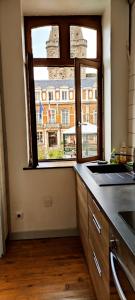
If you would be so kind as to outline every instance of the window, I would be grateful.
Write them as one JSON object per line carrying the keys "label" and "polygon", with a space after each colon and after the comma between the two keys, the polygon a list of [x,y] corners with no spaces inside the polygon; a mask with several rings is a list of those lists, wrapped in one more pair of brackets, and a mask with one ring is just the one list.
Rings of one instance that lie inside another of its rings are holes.
{"label": "window", "polygon": [[69,111],[65,109],[63,111],[62,109],[61,116],[61,121],[63,125],[69,125]]}
{"label": "window", "polygon": [[48,112],[48,123],[53,124],[57,123],[56,122],[56,113],[55,109],[49,109]]}
{"label": "window", "polygon": [[[75,57],[82,58],[96,58],[97,56],[97,30],[88,28],[86,27],[74,26],[70,26],[70,57],[75,58]],[[91,46],[91,39],[93,44],[92,48]],[[92,38],[90,39],[88,39],[88,36],[92,36],[90,37]],[[80,50],[81,47],[81,52]],[[76,42],[77,40],[77,44]]]}
{"label": "window", "polygon": [[91,99],[93,98],[93,91],[92,90],[88,90],[88,98]]}
{"label": "window", "polygon": [[50,101],[54,99],[53,95],[53,91],[48,91],[48,100]]}
{"label": "window", "polygon": [[38,110],[36,113],[36,119],[37,125],[42,125],[43,123],[43,114],[41,114]]}
{"label": "window", "polygon": [[68,100],[68,92],[66,91],[62,91],[62,100]]}
{"label": "window", "polygon": [[43,132],[41,131],[37,131],[37,141],[40,145],[41,144],[44,142],[43,137]]}
{"label": "window", "polygon": [[[59,17],[55,16],[49,17],[25,17],[26,50],[27,60],[26,70],[28,91],[29,140],[30,146],[29,159],[30,163],[34,168],[41,161],[60,159],[76,159],[80,162],[93,160],[102,158],[102,124],[101,120],[102,112],[102,62],[101,39],[101,16],[63,16]],[[39,132],[42,132],[43,139],[43,144],[40,145],[42,139]]]}
{"label": "window", "polygon": [[[59,56],[59,27],[57,26],[44,26],[40,27],[40,26],[36,28],[32,28],[31,32],[32,42],[32,49],[33,57],[36,58],[48,58],[46,57],[53,58],[58,58]],[[52,48],[51,41],[48,40],[51,33],[53,40],[53,47]],[[37,45],[37,39],[38,41],[38,48]],[[53,49],[56,48],[55,50]]]}
{"label": "window", "polygon": [[41,92],[39,91],[35,91],[35,100],[36,102],[40,102],[41,100]]}
{"label": "window", "polygon": [[85,111],[82,111],[82,122],[85,123],[89,123],[90,120],[89,113]]}

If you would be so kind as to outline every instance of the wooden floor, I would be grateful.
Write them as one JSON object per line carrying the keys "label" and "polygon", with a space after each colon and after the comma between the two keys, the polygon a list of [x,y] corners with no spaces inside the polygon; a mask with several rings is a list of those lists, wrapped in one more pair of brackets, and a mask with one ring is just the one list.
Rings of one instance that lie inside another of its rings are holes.
{"label": "wooden floor", "polygon": [[79,238],[73,237],[71,238],[63,238],[38,240],[20,241],[10,241],[8,245],[5,257],[0,260],[0,300],[73,300],[96,300],[92,285],[89,279],[88,271],[85,262],[80,241]]}

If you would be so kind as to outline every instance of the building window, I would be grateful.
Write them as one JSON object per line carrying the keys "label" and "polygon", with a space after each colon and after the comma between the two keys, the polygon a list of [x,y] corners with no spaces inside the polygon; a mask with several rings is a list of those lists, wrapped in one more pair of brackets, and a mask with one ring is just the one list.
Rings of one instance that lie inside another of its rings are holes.
{"label": "building window", "polygon": [[43,136],[43,132],[41,131],[37,131],[37,141],[39,144],[43,144],[44,142]]}
{"label": "building window", "polygon": [[51,124],[55,124],[56,122],[56,110],[54,109],[49,109],[48,112],[48,123]]}
{"label": "building window", "polygon": [[84,111],[82,111],[82,122],[85,123],[89,123],[90,122],[90,118],[89,113],[88,113]]}
{"label": "building window", "polygon": [[48,100],[50,101],[54,100],[54,98],[53,91],[48,91]]}
{"label": "building window", "polygon": [[40,102],[41,100],[41,92],[39,91],[35,91],[35,100],[36,102]]}
{"label": "building window", "polygon": [[88,90],[88,98],[91,99],[93,98],[93,91],[92,90]]}
{"label": "building window", "polygon": [[68,126],[69,124],[69,110],[64,109],[63,111],[62,109],[61,116],[61,123],[64,125]]}
{"label": "building window", "polygon": [[66,91],[62,91],[62,100],[68,100],[68,92]]}
{"label": "building window", "polygon": [[[102,78],[102,39],[101,16],[77,16],[45,17],[25,17],[25,36],[27,61],[28,101],[29,140],[30,144],[29,157],[30,165],[35,167],[40,160],[48,160],[49,155],[48,148],[55,145],[56,149],[51,149],[51,159],[76,159],[80,162],[98,159],[102,159],[102,130],[101,126],[102,108]],[[39,150],[37,142],[39,138],[39,124],[42,129],[44,140],[44,146],[43,157],[39,156]],[[89,138],[86,146],[85,142],[85,138],[94,133],[96,143],[93,145]],[[93,103],[97,109],[92,120]],[[44,100],[44,109],[41,105],[39,111],[39,105]],[[87,124],[79,126],[82,121]],[[70,146],[72,138],[74,147]],[[64,138],[66,142],[66,148],[64,148]],[[88,100],[94,98],[94,102]],[[39,43],[39,35],[40,39],[41,43]],[[87,104],[87,108],[83,107]]]}
{"label": "building window", "polygon": [[42,125],[43,123],[43,115],[42,115],[38,112],[36,112],[36,119],[37,125]]}

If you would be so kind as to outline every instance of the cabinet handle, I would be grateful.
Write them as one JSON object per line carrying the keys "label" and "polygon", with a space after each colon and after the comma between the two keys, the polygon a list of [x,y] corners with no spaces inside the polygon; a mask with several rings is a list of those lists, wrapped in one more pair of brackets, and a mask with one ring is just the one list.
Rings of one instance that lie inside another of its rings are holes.
{"label": "cabinet handle", "polygon": [[100,277],[102,276],[102,273],[101,268],[99,264],[98,260],[94,251],[93,252],[93,259],[97,270]]}
{"label": "cabinet handle", "polygon": [[115,267],[114,260],[117,260],[117,258],[112,251],[111,253],[110,251],[110,256],[111,266],[113,277],[117,291],[121,300],[127,300],[126,296],[125,296],[119,281],[116,271]]}
{"label": "cabinet handle", "polygon": [[93,213],[92,215],[92,219],[95,226],[99,234],[101,234],[101,227],[97,219]]}

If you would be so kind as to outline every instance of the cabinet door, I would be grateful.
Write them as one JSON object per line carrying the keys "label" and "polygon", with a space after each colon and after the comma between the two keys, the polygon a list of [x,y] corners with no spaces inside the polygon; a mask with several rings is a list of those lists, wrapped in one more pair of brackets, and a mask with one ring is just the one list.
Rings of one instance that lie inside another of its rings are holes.
{"label": "cabinet door", "polygon": [[89,192],[88,195],[88,200],[89,224],[88,222],[89,230],[88,238],[89,240],[89,272],[92,279],[95,290],[97,297],[97,299],[102,300],[109,300],[110,298],[109,277],[109,224],[102,212],[101,210],[96,203],[94,198],[93,197]]}
{"label": "cabinet door", "polygon": [[[98,254],[98,250],[94,248],[94,247],[91,243],[89,246],[88,260],[88,264],[90,276],[92,280],[95,290],[97,298],[97,300],[110,300],[110,294],[109,281],[108,274],[106,271],[106,267],[101,259]],[[109,265],[109,262],[108,263]]]}
{"label": "cabinet door", "polygon": [[86,259],[88,256],[88,213],[87,196],[87,189],[86,187],[78,175],[76,175],[77,189],[77,215],[78,225],[80,233],[80,236],[82,241],[83,247],[85,253]]}

